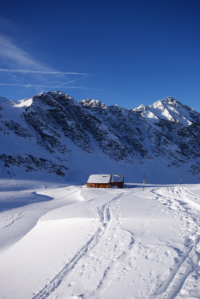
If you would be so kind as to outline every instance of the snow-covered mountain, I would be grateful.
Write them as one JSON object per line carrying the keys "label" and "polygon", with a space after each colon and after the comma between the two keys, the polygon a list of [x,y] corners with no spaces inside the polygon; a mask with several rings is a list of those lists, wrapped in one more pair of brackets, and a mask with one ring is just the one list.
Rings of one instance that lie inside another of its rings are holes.
{"label": "snow-covered mountain", "polygon": [[58,91],[38,94],[32,98],[19,101],[10,101],[4,98],[0,98],[0,134],[1,138],[0,157],[0,177],[33,178],[54,178],[85,183],[89,174],[94,173],[120,173],[125,175],[126,181],[142,181],[143,174],[146,173],[147,183],[177,183],[181,174],[184,182],[199,182],[200,176],[200,114],[187,106],[182,104],[171,97],[158,101],[151,105],[147,106],[142,105],[135,109],[128,110],[117,106],[107,106],[99,101],[86,99],[81,102],[77,102],[70,96]]}

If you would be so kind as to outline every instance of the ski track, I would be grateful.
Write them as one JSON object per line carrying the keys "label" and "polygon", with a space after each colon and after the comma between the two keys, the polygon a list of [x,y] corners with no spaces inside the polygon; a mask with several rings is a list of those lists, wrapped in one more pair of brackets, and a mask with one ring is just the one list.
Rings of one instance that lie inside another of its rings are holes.
{"label": "ski track", "polygon": [[[197,272],[197,276],[200,269],[199,263],[200,259],[200,214],[198,210],[192,209],[186,205],[191,202],[199,205],[200,208],[200,196],[189,191],[185,188],[181,187],[174,187],[172,188],[167,188],[166,194],[161,195],[159,191],[163,189],[158,188],[150,191],[154,196],[154,199],[160,201],[166,205],[170,208],[175,209],[183,221],[184,227],[184,235],[186,233],[186,238],[185,245],[187,249],[183,253],[179,261],[175,264],[173,269],[167,278],[157,290],[154,294],[150,296],[150,299],[174,299],[180,292],[184,286],[185,282],[192,272]],[[189,297],[192,298],[198,298],[196,297]]]}
{"label": "ski track", "polygon": [[[90,254],[90,253],[99,242],[105,237],[109,238],[111,235],[108,230],[108,226],[111,222],[116,221],[116,218],[113,218],[111,208],[115,202],[123,196],[125,192],[122,192],[116,196],[112,199],[106,204],[102,206],[101,213],[101,217],[100,217],[102,224],[101,226],[90,239],[74,256],[70,261],[70,262],[65,265],[62,270],[58,272],[56,276],[37,293],[32,299],[43,299],[48,297],[54,290],[58,288],[58,287],[66,276],[70,273],[85,256]],[[109,265],[105,271],[104,270],[103,276],[98,285],[97,286],[97,290],[101,287],[109,269]],[[133,244],[132,235],[130,244]],[[80,295],[83,297],[85,294]],[[129,192],[130,195],[133,192]]]}
{"label": "ski track", "polygon": [[[84,265],[89,264],[91,268],[87,269],[90,277],[96,274],[94,271],[98,270],[97,281],[90,293],[85,294],[81,294],[76,298],[93,298],[94,294],[97,298],[101,298],[113,277],[113,272],[117,273],[118,277],[123,276],[123,269],[119,269],[120,261],[122,262],[124,257],[129,257],[133,254],[132,250],[134,246],[138,246],[135,242],[132,233],[121,228],[120,227],[119,201],[121,197],[132,196],[136,195],[140,197],[158,201],[162,203],[167,211],[174,210],[179,218],[180,217],[183,223],[181,233],[185,238],[185,248],[184,252],[178,252],[178,258],[170,270],[169,276],[165,278],[157,288],[152,291],[148,298],[151,299],[175,299],[184,288],[184,284],[193,272],[198,274],[200,270],[200,210],[191,208],[192,204],[200,205],[200,195],[195,194],[187,190],[187,188],[181,187],[150,188],[145,190],[146,192],[135,191],[121,192],[101,207],[97,207],[101,225],[88,241],[84,245],[62,269],[52,278],[47,280],[47,284],[41,287],[40,291],[31,298],[34,299],[44,299],[51,295],[60,285],[66,277],[74,271],[81,277],[84,273]],[[93,263],[93,259],[98,251],[102,251],[99,260],[98,265]],[[105,245],[109,245],[110,255],[104,249]],[[171,249],[177,251],[177,249],[168,244]],[[141,249],[142,244],[138,245]],[[194,299],[199,297],[190,297]]]}

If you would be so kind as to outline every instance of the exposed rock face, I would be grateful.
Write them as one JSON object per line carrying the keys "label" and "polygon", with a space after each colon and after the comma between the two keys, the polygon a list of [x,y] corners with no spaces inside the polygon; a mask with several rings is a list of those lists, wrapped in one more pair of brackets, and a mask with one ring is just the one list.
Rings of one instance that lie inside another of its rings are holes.
{"label": "exposed rock face", "polygon": [[58,176],[64,176],[73,166],[73,160],[69,168],[68,161],[71,152],[77,150],[77,160],[79,153],[84,152],[90,155],[95,155],[98,161],[97,151],[100,151],[116,162],[120,161],[130,164],[155,159],[159,159],[172,168],[177,168],[184,164],[187,165],[187,171],[195,175],[200,174],[200,114],[187,106],[182,104],[171,97],[162,100],[148,106],[142,105],[135,109],[129,110],[116,106],[107,106],[99,101],[86,99],[79,103],[71,97],[57,91],[40,94],[32,98],[17,102],[9,101],[3,98],[0,99],[0,133],[3,145],[0,150],[0,160],[7,169],[12,166],[23,167],[26,172],[44,170],[53,173]]}
{"label": "exposed rock face", "polygon": [[[38,158],[31,155],[26,155],[23,157],[19,155],[12,156],[10,155],[2,154],[4,155],[0,155],[0,160],[4,162],[4,166],[8,168],[11,166],[14,166],[19,167],[23,165],[25,167],[25,171],[28,172],[32,172],[40,170],[48,170],[49,173],[51,173],[55,174],[59,176],[65,176],[65,174],[63,171],[67,170],[67,167],[66,167],[62,165],[57,165],[46,159],[42,158]],[[11,176],[13,174],[8,171],[8,172]]]}

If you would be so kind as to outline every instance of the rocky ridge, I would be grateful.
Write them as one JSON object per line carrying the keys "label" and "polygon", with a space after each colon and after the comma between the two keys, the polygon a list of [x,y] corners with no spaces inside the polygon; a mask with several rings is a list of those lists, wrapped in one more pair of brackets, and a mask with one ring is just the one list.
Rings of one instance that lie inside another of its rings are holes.
{"label": "rocky ridge", "polygon": [[[180,103],[171,97],[158,101],[151,105],[147,106],[142,105],[135,109],[127,110],[116,105],[108,106],[99,101],[86,99],[81,102],[77,102],[70,96],[57,91],[38,94],[32,98],[16,102],[0,98],[0,133],[1,139],[0,160],[3,168],[2,175],[17,175],[19,168],[23,169],[24,173],[42,171],[58,176],[67,176],[71,170],[76,171],[75,165],[79,159],[86,159],[91,156],[94,164],[99,165],[103,156],[117,165],[124,163],[123,165],[144,164],[154,160],[166,167],[177,170],[183,167],[187,173],[195,175],[200,178],[200,114],[189,107]],[[71,157],[77,157],[75,162]]]}

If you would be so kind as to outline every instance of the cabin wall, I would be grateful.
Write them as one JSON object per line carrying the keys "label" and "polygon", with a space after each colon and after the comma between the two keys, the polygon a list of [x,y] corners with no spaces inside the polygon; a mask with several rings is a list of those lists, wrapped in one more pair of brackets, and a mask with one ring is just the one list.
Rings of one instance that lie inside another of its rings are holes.
{"label": "cabin wall", "polygon": [[90,188],[110,188],[110,184],[108,182],[108,184],[94,183],[87,183],[87,187]]}
{"label": "cabin wall", "polygon": [[119,188],[123,188],[124,186],[124,182],[111,182],[110,185],[113,186],[117,186]]}

